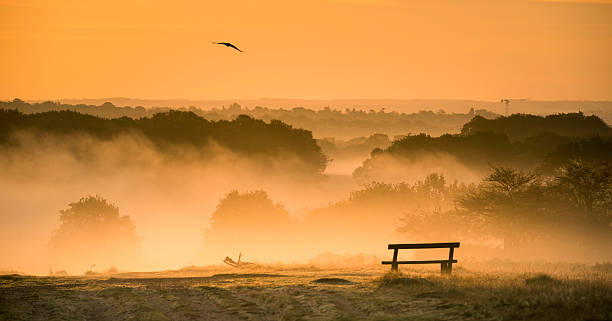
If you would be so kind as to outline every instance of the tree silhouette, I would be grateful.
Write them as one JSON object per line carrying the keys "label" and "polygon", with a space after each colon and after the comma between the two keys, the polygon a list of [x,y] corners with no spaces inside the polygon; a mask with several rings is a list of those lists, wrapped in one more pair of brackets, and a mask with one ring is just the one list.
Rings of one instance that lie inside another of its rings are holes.
{"label": "tree silhouette", "polygon": [[139,238],[136,234],[133,222],[129,216],[121,216],[117,206],[97,195],[82,198],[77,202],[69,204],[68,208],[60,211],[60,218],[61,224],[50,240],[52,259],[55,265],[74,267],[82,269],[95,264],[99,266],[109,266],[125,265],[134,255],[139,243]]}
{"label": "tree silhouette", "polygon": [[581,220],[606,225],[612,223],[612,162],[600,163],[595,164],[579,161],[571,161],[561,168],[560,175],[555,178],[555,189],[561,199],[570,202],[574,208],[578,209],[581,214]]}
{"label": "tree silhouette", "polygon": [[293,223],[288,212],[283,205],[273,202],[265,191],[255,191],[243,193],[232,191],[221,200],[213,213],[205,236],[206,250],[208,255],[219,257],[235,255],[241,251],[249,258],[277,260],[293,247],[289,240],[293,234]]}
{"label": "tree silhouette", "polygon": [[491,173],[477,186],[473,186],[465,193],[457,198],[458,205],[462,210],[475,215],[481,215],[492,222],[495,229],[499,229],[503,236],[504,242],[504,248],[508,255],[515,255],[520,245],[528,236],[524,227],[538,215],[538,210],[542,207],[537,205],[543,195],[543,191],[539,183],[537,174],[524,172],[509,168],[499,167],[491,167]]}

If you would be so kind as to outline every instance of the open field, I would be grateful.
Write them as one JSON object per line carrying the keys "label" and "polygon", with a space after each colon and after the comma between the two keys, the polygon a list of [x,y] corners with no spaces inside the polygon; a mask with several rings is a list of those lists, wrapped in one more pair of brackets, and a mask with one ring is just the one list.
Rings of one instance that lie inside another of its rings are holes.
{"label": "open field", "polygon": [[388,274],[388,267],[346,268],[319,268],[311,266],[274,266],[233,269],[222,267],[189,268],[173,271],[66,277],[44,277],[5,275],[0,277],[0,319],[5,320],[537,320],[612,320],[612,286],[609,263],[591,266],[583,265],[524,265],[517,269],[509,269],[505,262],[492,262],[485,273],[482,269],[483,265],[458,264],[450,276],[443,276],[432,266],[423,269],[401,266],[402,274]]}

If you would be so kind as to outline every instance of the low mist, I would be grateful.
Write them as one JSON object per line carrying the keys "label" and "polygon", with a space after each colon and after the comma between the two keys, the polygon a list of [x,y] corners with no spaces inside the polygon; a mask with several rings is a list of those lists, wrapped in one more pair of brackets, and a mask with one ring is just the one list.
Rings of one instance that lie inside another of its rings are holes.
{"label": "low mist", "polygon": [[[355,187],[351,179],[308,177],[299,170],[301,165],[298,160],[289,156],[264,159],[260,157],[245,158],[219,146],[212,146],[213,157],[206,161],[196,156],[196,151],[186,147],[179,148],[173,157],[159,153],[149,140],[139,135],[122,135],[111,140],[101,140],[86,136],[40,136],[31,132],[19,132],[12,137],[18,143],[5,148],[0,155],[1,188],[0,200],[2,216],[0,243],[4,257],[0,269],[41,274],[53,270],[66,270],[70,273],[82,273],[95,262],[74,266],[55,266],[53,257],[49,257],[49,241],[59,224],[59,211],[67,208],[69,204],[89,195],[99,195],[119,207],[121,215],[130,216],[141,239],[138,256],[130,260],[113,263],[120,269],[153,270],[176,268],[192,264],[220,263],[222,258],[208,255],[204,248],[204,235],[210,217],[220,199],[233,190],[245,191],[264,190],[274,199],[283,203],[294,216],[345,197]],[[294,259],[280,256],[276,260]]]}
{"label": "low mist", "polygon": [[[468,168],[450,154],[432,151],[406,160],[376,151],[351,174],[356,158],[343,158],[342,163],[328,168],[328,174],[313,174],[300,160],[288,153],[246,155],[235,153],[211,141],[204,151],[184,145],[173,146],[171,152],[163,152],[147,138],[137,133],[125,133],[105,140],[86,135],[50,135],[28,130],[14,132],[0,154],[0,207],[0,249],[4,255],[0,270],[37,274],[59,273],[82,274],[89,270],[145,271],[175,269],[191,265],[220,264],[225,257],[255,263],[361,264],[375,264],[380,258],[389,258],[388,243],[462,241],[455,255],[465,260],[508,259],[595,262],[611,259],[609,215],[609,186],[597,185],[610,179],[610,168],[574,162],[564,167],[557,177],[493,166],[486,170]],[[71,227],[64,214],[93,200],[104,205],[116,219],[133,231],[127,244],[104,228],[63,238],[60,230]],[[403,257],[443,257],[445,253],[402,253]],[[579,183],[576,177],[587,177],[594,185]],[[85,244],[102,244],[94,250]],[[61,251],[53,247],[61,243]],[[577,193],[590,190],[598,193]]]}
{"label": "low mist", "polygon": [[404,182],[413,183],[424,178],[428,173],[441,173],[450,181],[457,181],[465,183],[471,183],[479,181],[488,170],[481,168],[469,167],[465,165],[454,156],[443,152],[422,152],[416,157],[409,159],[386,154],[373,155],[373,157],[362,162],[359,167],[356,167],[352,173],[356,181],[363,185],[373,181],[379,182],[400,183]]}

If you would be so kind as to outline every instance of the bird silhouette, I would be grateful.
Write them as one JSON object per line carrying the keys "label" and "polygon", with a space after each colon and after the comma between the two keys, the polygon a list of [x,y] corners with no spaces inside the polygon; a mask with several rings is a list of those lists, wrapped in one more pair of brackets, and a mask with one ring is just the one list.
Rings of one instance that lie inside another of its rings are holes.
{"label": "bird silhouette", "polygon": [[214,44],[224,45],[228,47],[230,47],[240,52],[244,52],[232,44],[228,42],[211,42]]}

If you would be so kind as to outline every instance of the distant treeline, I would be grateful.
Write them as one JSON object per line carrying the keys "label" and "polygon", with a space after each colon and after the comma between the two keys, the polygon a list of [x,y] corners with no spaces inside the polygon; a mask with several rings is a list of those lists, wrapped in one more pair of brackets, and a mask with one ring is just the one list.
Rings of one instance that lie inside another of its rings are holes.
{"label": "distant treeline", "polygon": [[598,135],[607,136],[612,134],[612,129],[601,119],[596,115],[586,116],[581,112],[576,113],[570,113],[554,114],[543,117],[534,115],[524,114],[516,114],[506,117],[499,117],[495,119],[488,119],[477,116],[463,126],[461,133],[465,136],[478,132],[492,132],[506,135],[512,140],[520,140],[543,133],[551,133],[562,136],[587,136]]}
{"label": "distant treeline", "polygon": [[342,139],[347,139],[360,136],[369,136],[375,133],[382,133],[392,136],[410,133],[425,133],[436,136],[446,133],[457,133],[461,130],[461,126],[476,116],[487,118],[496,118],[497,114],[482,109],[478,110],[471,109],[465,113],[447,113],[442,110],[434,111],[422,111],[410,114],[386,111],[382,108],[376,111],[372,109],[368,110],[346,109],[344,111],[327,108],[318,111],[300,107],[289,109],[272,109],[264,107],[244,108],[237,104],[232,104],[226,108],[206,110],[194,107],[184,108],[159,107],[145,108],[140,106],[134,107],[118,107],[109,102],[103,104],[99,106],[81,104],[77,105],[70,105],[49,101],[41,103],[29,103],[16,99],[9,102],[0,102],[0,109],[16,109],[24,113],[39,113],[49,111],[70,110],[105,118],[131,117],[135,119],[145,117],[151,117],[156,114],[172,110],[189,111],[210,121],[231,120],[240,115],[246,115],[269,122],[273,120],[279,120],[294,127],[308,129],[318,138],[331,137]]}
{"label": "distant treeline", "polygon": [[543,173],[551,173],[571,160],[580,160],[588,162],[608,162],[612,160],[612,129],[596,116],[586,116],[581,113],[569,113],[543,117],[531,115],[515,115],[489,120],[477,117],[465,124],[461,134],[446,134],[436,138],[426,134],[410,135],[395,141],[387,148],[373,150],[370,158],[354,171],[354,178],[363,183],[380,180],[381,175],[380,171],[386,171],[385,163],[389,157],[399,160],[402,164],[409,164],[425,155],[437,155],[444,154],[451,155],[468,168],[482,170],[487,168],[490,164],[527,169],[538,167]]}
{"label": "distant treeline", "polygon": [[71,135],[85,134],[100,139],[111,139],[121,134],[138,133],[149,139],[159,150],[168,154],[175,153],[181,147],[192,147],[200,151],[202,157],[214,156],[208,148],[213,142],[234,152],[252,156],[263,155],[296,157],[312,170],[319,173],[325,169],[327,160],[309,131],[295,128],[278,120],[266,122],[242,114],[233,120],[209,121],[191,112],[177,111],[172,110],[137,119],[126,117],[107,119],[71,111],[50,111],[39,113],[27,114],[14,110],[0,109],[0,144],[17,144],[10,134],[16,131],[31,131],[57,135]]}

